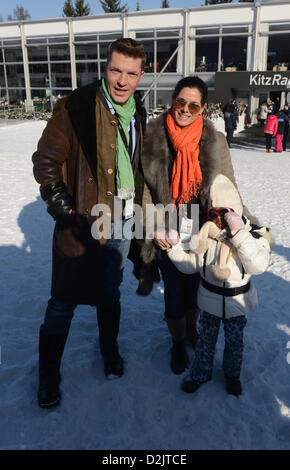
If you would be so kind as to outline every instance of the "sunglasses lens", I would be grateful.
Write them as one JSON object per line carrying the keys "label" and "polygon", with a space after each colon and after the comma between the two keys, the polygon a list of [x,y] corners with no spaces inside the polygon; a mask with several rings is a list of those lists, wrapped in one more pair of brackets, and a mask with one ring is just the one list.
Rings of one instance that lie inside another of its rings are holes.
{"label": "sunglasses lens", "polygon": [[[188,104],[188,109],[191,114],[197,114],[200,110],[200,106],[196,104],[190,104],[192,103]],[[185,101],[181,100],[176,100],[175,99],[174,104],[175,109],[180,109],[184,107],[187,103]]]}
{"label": "sunglasses lens", "polygon": [[177,109],[181,109],[185,104],[186,103],[182,102],[176,100],[174,103],[174,107]]}
{"label": "sunglasses lens", "polygon": [[191,105],[191,103],[188,107],[189,110],[191,114],[197,114],[199,112],[200,108],[198,105]]}

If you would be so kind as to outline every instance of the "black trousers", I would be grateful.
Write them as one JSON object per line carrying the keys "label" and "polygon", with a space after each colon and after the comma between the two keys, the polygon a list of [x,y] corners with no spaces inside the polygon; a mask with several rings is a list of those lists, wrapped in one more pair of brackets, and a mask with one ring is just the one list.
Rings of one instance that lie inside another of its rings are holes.
{"label": "black trousers", "polygon": [[233,127],[232,129],[226,129],[226,139],[229,147],[231,147],[232,140],[234,132],[234,131]]}
{"label": "black trousers", "polygon": [[284,132],[284,134],[282,143],[283,149],[283,151],[286,151],[287,147],[288,133],[288,128],[286,132]]}
{"label": "black trousers", "polygon": [[272,139],[272,135],[267,133],[265,133],[266,145],[266,149],[271,149]]}

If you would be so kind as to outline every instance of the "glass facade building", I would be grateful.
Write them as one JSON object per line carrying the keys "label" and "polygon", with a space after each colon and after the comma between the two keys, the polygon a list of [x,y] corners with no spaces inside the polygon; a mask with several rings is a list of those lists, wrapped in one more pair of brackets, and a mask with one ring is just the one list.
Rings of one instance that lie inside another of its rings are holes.
{"label": "glass facade building", "polygon": [[[215,99],[215,80],[217,72],[282,71],[290,70],[290,1],[276,0],[271,2],[223,4],[186,9],[164,9],[134,12],[125,14],[112,14],[73,18],[58,18],[48,20],[0,23],[0,101],[13,106],[25,102],[27,108],[35,107],[38,102],[47,102],[47,107],[51,107],[57,97],[64,96],[77,87],[83,86],[102,77],[105,71],[107,48],[110,42],[122,36],[134,38],[143,43],[147,56],[146,73],[139,87],[144,96],[146,107],[165,106],[169,104],[172,90],[178,80],[186,75],[197,74],[206,81],[209,87],[210,101]],[[250,107],[257,106],[260,100],[259,90],[254,91],[250,89],[231,90],[235,97],[249,103]],[[287,100],[287,89],[281,91],[281,102]],[[271,89],[263,91],[263,99],[271,94]]]}

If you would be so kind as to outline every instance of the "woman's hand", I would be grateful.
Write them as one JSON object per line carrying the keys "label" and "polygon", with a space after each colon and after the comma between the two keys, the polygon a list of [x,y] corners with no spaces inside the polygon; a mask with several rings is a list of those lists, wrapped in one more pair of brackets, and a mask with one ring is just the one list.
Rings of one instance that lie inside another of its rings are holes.
{"label": "woman's hand", "polygon": [[154,232],[154,241],[157,246],[162,250],[168,250],[171,246],[171,245],[166,239],[166,235],[165,231],[161,231],[163,232]]}
{"label": "woman's hand", "polygon": [[165,238],[168,243],[172,246],[176,245],[179,242],[180,238],[180,237],[177,231],[173,229],[170,229],[169,232],[166,233]]}

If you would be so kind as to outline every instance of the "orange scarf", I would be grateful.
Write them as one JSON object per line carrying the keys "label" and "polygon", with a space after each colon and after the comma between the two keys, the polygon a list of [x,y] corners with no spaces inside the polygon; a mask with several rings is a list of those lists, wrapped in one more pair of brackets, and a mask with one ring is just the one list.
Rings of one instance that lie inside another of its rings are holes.
{"label": "orange scarf", "polygon": [[193,123],[185,127],[178,126],[170,112],[166,116],[166,128],[168,132],[170,140],[177,155],[174,161],[171,182],[171,192],[173,203],[178,205],[189,202],[193,197],[197,197],[202,185],[202,175],[198,159],[199,153],[199,142],[201,138],[203,127],[203,119],[200,114]]}

